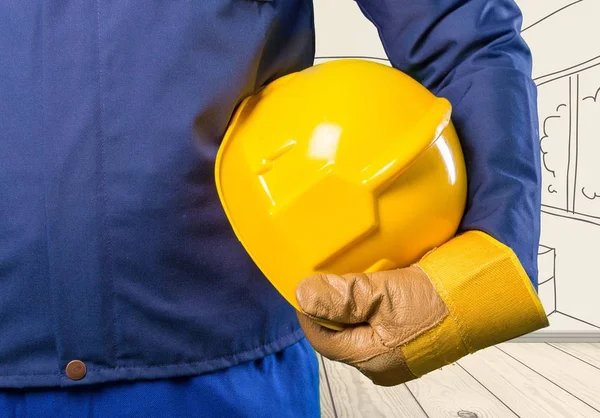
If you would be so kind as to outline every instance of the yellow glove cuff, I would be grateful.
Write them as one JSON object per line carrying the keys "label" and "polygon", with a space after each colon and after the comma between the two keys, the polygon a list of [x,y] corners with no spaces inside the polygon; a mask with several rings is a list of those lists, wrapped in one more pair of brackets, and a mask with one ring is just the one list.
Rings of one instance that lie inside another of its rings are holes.
{"label": "yellow glove cuff", "polygon": [[513,251],[508,247],[483,232],[468,231],[425,255],[417,265],[427,274],[451,313],[439,325],[416,338],[402,347],[408,366],[416,377],[455,361],[467,354],[526,334],[549,325],[545,311],[527,275]]}

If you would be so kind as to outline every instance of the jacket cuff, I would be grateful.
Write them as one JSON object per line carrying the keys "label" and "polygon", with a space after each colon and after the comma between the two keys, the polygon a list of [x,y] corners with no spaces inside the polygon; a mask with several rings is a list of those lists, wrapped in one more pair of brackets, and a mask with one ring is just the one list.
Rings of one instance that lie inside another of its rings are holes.
{"label": "jacket cuff", "polygon": [[448,307],[456,329],[466,349],[471,353],[483,348],[500,343],[548,326],[549,324],[544,308],[530,280],[515,254],[511,249],[485,233],[478,231],[468,231],[426,254],[417,264],[428,276]]}

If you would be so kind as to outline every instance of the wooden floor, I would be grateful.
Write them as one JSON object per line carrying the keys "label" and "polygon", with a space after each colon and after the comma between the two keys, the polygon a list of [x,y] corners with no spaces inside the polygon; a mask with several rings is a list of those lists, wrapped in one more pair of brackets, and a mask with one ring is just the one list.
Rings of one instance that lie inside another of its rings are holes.
{"label": "wooden floor", "polygon": [[521,343],[510,342],[494,346],[465,357],[457,362],[406,384],[391,388],[384,388],[376,386],[354,369],[348,366],[321,358],[321,401],[323,417],[416,417],[448,417],[471,418],[538,417],[551,418],[600,417],[600,344],[578,343]]}

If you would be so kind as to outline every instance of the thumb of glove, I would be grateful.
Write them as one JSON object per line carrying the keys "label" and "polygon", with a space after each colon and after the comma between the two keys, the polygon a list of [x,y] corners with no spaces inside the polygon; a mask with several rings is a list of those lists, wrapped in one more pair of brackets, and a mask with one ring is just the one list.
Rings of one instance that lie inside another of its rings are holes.
{"label": "thumb of glove", "polygon": [[381,299],[374,297],[373,284],[368,275],[360,273],[359,274],[345,275],[323,274],[311,276],[301,281],[296,290],[296,297],[299,306],[305,315],[314,319],[320,319],[337,323],[354,325],[368,322],[371,317],[376,310]]}

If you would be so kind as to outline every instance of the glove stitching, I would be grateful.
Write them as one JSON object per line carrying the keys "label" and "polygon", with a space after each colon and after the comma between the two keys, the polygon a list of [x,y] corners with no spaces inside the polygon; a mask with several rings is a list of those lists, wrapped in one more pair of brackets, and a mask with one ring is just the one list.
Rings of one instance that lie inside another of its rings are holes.
{"label": "glove stitching", "polygon": [[392,350],[386,348],[385,346],[386,350],[381,351],[377,351],[375,354],[369,355],[363,358],[354,359],[353,357],[349,356],[341,358],[340,357],[337,361],[343,362],[348,364],[361,363],[366,362],[382,355],[387,354]]}
{"label": "glove stitching", "polygon": [[431,330],[436,327],[444,321],[446,317],[450,316],[450,310],[446,305],[446,315],[440,317],[439,319],[428,326],[419,330],[419,331],[411,334],[406,338],[393,345],[386,344],[382,339],[382,344],[389,348],[393,350],[398,349]]}
{"label": "glove stitching", "polygon": [[[379,350],[373,354],[364,358],[360,360],[356,360],[353,362],[363,362],[368,361],[374,358],[388,353],[393,350],[393,349],[386,344],[381,336],[377,333],[375,329],[371,326],[371,327],[373,331],[373,335],[377,337],[380,343],[381,348],[382,347],[386,349],[384,350]],[[338,360],[343,362],[346,361],[353,357],[346,357],[343,359]]]}
{"label": "glove stitching", "polygon": [[[449,311],[449,315],[459,331],[459,336],[464,344],[468,351],[472,353],[476,351],[470,343],[470,339],[466,336],[461,323],[457,319],[454,313],[454,305],[451,301],[448,293],[446,289],[440,281],[436,280],[439,286],[435,286],[436,282],[435,284],[428,273],[423,270],[423,268],[417,264],[416,266],[420,268],[427,276],[438,291],[439,292]],[[437,260],[430,260],[430,266],[436,278],[438,274],[437,265]]]}

